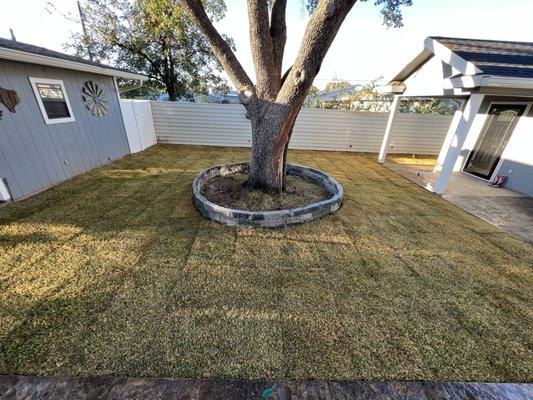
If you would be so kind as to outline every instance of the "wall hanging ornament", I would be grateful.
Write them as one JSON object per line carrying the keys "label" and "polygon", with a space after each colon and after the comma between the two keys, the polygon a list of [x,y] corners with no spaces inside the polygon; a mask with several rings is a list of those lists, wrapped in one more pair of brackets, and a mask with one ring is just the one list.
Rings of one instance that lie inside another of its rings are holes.
{"label": "wall hanging ornament", "polygon": [[103,89],[100,88],[99,85],[91,81],[86,81],[82,89],[83,94],[82,97],[86,107],[91,113],[91,114],[100,118],[104,116],[108,113],[109,107],[109,99],[106,95]]}
{"label": "wall hanging ornament", "polygon": [[19,96],[16,91],[12,90],[4,89],[0,87],[0,102],[2,102],[12,113],[16,112],[15,108],[21,101],[20,97]]}

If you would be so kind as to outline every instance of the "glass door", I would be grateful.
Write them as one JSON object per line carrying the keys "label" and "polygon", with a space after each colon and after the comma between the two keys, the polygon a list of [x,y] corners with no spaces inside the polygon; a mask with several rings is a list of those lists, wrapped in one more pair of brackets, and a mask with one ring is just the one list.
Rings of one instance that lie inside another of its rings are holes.
{"label": "glass door", "polygon": [[525,111],[527,105],[505,104],[493,104],[489,110],[487,120],[473,149],[469,155],[463,171],[485,179],[490,179],[500,159],[502,153],[519,118]]}

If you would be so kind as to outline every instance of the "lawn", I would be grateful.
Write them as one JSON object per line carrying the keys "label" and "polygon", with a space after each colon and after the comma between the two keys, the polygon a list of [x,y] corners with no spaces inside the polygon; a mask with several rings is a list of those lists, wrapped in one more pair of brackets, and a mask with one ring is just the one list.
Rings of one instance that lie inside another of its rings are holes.
{"label": "lawn", "polygon": [[435,166],[437,160],[437,156],[431,155],[406,154],[405,154],[389,154],[387,157],[389,161],[399,164],[409,165],[424,166],[431,166],[431,167]]}
{"label": "lawn", "polygon": [[340,181],[345,189],[344,205],[339,212],[320,221],[281,230],[253,230],[230,228],[201,219],[191,204],[191,181],[198,171],[207,166],[247,158],[247,149],[158,145],[57,186],[28,199],[0,208],[0,374],[103,375],[158,377],[319,378],[332,379],[518,381],[533,381],[533,295],[533,247],[517,240],[426,191],[379,165],[375,155],[325,152],[291,151],[290,161],[324,169]]}

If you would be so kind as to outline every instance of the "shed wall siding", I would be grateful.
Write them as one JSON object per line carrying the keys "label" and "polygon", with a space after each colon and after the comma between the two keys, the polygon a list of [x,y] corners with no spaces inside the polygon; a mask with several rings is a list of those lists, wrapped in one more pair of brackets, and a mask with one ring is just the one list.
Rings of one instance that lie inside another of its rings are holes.
{"label": "shed wall siding", "polygon": [[[202,145],[250,147],[251,143],[251,132],[250,121],[245,118],[245,109],[241,105],[184,103],[153,101],[151,105],[156,134],[159,142],[164,143]],[[370,152],[379,151],[389,113],[358,112],[335,110],[303,109],[298,116],[290,144],[290,148],[301,149]],[[453,116],[401,114],[392,135],[390,152],[403,153],[438,154],[452,117]]]}
{"label": "shed wall siding", "polygon": [[[14,199],[26,196],[110,161],[115,160],[129,153],[129,149],[113,77],[76,71],[4,60],[0,60],[0,87],[17,91],[22,101],[16,108],[16,113],[12,113],[1,103],[0,108],[3,112],[3,118],[0,122],[0,178],[5,176]],[[36,77],[52,79],[61,79],[64,83],[76,121],[56,124],[46,125],[28,77]],[[81,90],[84,84],[88,79],[98,83],[104,90],[111,102],[108,114],[102,118],[95,117],[86,109],[82,101]]]}

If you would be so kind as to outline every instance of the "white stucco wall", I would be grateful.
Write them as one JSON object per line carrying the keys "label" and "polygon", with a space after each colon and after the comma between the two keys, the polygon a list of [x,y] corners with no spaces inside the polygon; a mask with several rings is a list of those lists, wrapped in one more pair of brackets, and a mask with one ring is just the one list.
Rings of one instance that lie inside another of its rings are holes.
{"label": "white stucco wall", "polygon": [[509,141],[502,155],[501,163],[497,173],[500,175],[505,175],[509,177],[506,186],[509,188],[533,197],[533,113],[531,110],[527,116],[522,116],[520,120],[517,124]]}
{"label": "white stucco wall", "polygon": [[423,66],[407,79],[405,81],[406,89],[403,95],[408,96],[435,96],[444,95],[444,76],[448,77],[452,74],[457,73],[449,64],[443,63],[441,59],[437,57],[433,57],[423,65]]}

